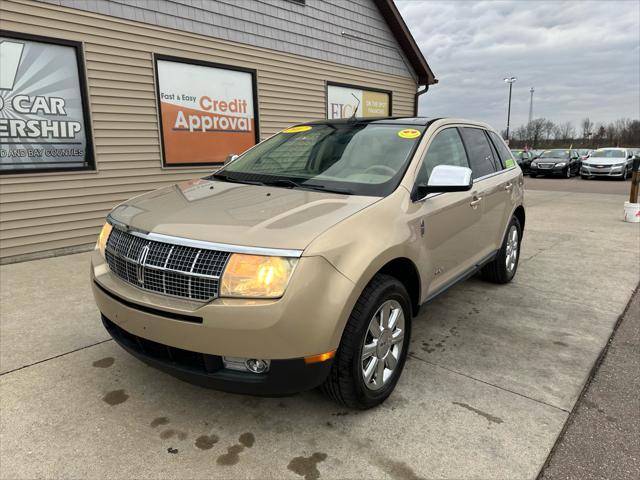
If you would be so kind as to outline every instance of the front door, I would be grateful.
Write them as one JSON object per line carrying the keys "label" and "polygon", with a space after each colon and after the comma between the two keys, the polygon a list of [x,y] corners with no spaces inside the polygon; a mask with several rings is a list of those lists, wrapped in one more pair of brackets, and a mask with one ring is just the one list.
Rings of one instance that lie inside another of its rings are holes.
{"label": "front door", "polygon": [[[475,264],[481,254],[482,244],[476,240],[482,224],[482,202],[478,189],[475,185],[470,191],[432,194],[412,204],[410,214],[414,223],[419,223],[422,231],[420,261],[421,275],[425,282],[424,300],[456,279]],[[457,128],[449,127],[437,132],[432,140],[424,157],[417,176],[416,183],[426,184],[433,168],[438,165],[449,165],[469,167],[466,152]]]}

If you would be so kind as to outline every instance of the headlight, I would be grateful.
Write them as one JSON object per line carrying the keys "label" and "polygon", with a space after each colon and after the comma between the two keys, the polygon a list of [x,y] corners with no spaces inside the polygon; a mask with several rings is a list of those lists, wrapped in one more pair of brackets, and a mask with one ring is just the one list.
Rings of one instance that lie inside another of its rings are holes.
{"label": "headlight", "polygon": [[107,222],[103,226],[101,231],[95,248],[100,251],[101,254],[104,258],[105,254],[105,250],[108,238],[113,228],[111,224]]}
{"label": "headlight", "polygon": [[556,163],[555,166],[558,167],[562,167],[566,166],[566,162],[558,162],[560,163]]}
{"label": "headlight", "polygon": [[220,297],[227,297],[277,298],[283,295],[298,259],[293,258],[251,255],[233,253],[229,259],[221,280]]}

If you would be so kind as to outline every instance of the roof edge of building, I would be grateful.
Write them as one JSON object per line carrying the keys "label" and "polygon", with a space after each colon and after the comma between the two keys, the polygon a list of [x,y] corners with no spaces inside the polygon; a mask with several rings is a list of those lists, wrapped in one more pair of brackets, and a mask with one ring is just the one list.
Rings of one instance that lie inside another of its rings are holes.
{"label": "roof edge of building", "polygon": [[418,83],[424,85],[430,85],[438,83],[433,72],[429,66],[426,60],[409,29],[396,6],[393,0],[373,0],[389,26],[393,34],[416,73],[418,77]]}

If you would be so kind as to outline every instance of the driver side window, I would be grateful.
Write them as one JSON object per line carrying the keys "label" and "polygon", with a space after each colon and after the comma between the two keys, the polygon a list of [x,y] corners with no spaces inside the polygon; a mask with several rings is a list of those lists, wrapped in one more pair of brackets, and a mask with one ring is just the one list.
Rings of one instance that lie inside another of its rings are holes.
{"label": "driver side window", "polygon": [[419,185],[426,185],[433,168],[438,165],[447,165],[469,167],[465,149],[457,129],[455,128],[447,128],[437,134],[431,143],[421,165],[416,182]]}

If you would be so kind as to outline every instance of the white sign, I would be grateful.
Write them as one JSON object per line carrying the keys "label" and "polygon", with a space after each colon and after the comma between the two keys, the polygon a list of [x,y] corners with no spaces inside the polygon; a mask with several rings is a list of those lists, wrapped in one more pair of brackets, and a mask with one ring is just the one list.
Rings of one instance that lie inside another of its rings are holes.
{"label": "white sign", "polygon": [[382,117],[386,117],[390,115],[390,94],[387,92],[376,91],[357,88],[334,85],[329,84],[327,87],[327,119],[334,119],[349,118],[353,116],[360,118]]}

